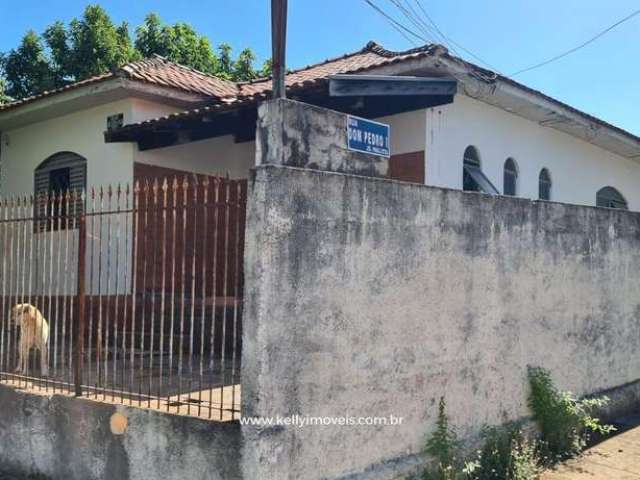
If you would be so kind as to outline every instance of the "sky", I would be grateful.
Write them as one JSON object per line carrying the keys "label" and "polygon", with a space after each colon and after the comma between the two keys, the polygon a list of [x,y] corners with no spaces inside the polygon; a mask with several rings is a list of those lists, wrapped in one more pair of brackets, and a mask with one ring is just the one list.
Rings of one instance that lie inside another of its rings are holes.
{"label": "sky", "polygon": [[[419,1],[444,34],[507,75],[545,60],[582,43],[640,7],[639,0],[454,0],[407,0],[414,5]],[[640,14],[578,52],[542,68],[519,75],[514,79],[640,136],[640,116],[637,111],[640,103]],[[360,49],[371,39],[391,50],[401,50],[414,46],[362,0],[289,0],[288,67],[295,68]],[[148,12],[157,12],[166,22],[185,21],[210,38],[214,46],[225,41],[238,50],[251,46],[261,61],[270,56],[270,0],[101,0],[101,4],[117,23],[126,20],[133,27],[141,23]],[[67,21],[82,14],[87,0],[0,0],[0,52],[14,48],[29,28],[41,33],[54,20]],[[418,33],[417,29],[393,7],[391,0],[373,0],[381,7]],[[464,58],[479,63],[466,53],[456,49]]]}

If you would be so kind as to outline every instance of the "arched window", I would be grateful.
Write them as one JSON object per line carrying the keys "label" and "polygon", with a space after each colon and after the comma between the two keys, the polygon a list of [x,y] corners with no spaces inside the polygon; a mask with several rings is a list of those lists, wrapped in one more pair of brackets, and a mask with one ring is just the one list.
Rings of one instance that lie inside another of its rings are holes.
{"label": "arched window", "polygon": [[518,170],[516,162],[512,158],[508,158],[505,162],[504,166],[504,170],[503,191],[505,195],[513,196],[517,195],[517,190]]}
{"label": "arched window", "polygon": [[627,210],[628,206],[627,202],[620,192],[616,189],[612,187],[608,186],[599,190],[596,195],[596,206],[603,207],[621,209]]}
{"label": "arched window", "polygon": [[551,200],[551,194],[552,182],[551,177],[549,172],[545,167],[540,171],[539,178],[539,191],[538,198],[541,200]]}
{"label": "arched window", "polygon": [[472,146],[468,146],[465,150],[463,157],[463,190],[468,191],[474,191],[492,194],[498,194],[497,190],[490,181],[484,174],[481,169],[480,157],[476,148]]}
{"label": "arched window", "polygon": [[[69,192],[79,192],[86,189],[86,159],[72,152],[60,152],[49,157],[36,168],[34,174],[34,191],[37,201],[37,217],[47,220],[38,223],[40,232],[45,229],[52,230],[65,229],[68,223],[70,228],[75,228],[77,221],[77,215],[82,212],[84,206],[78,194],[75,201],[69,200],[68,209],[66,201],[59,202],[60,195]],[[57,198],[56,200],[45,202],[46,198]]]}

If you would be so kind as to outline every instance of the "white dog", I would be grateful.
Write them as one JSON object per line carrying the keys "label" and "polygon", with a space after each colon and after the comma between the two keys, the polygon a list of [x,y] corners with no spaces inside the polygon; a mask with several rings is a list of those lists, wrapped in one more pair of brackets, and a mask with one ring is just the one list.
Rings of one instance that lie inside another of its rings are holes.
{"label": "white dog", "polygon": [[28,369],[29,354],[32,347],[40,351],[41,363],[41,375],[48,376],[48,350],[49,328],[48,323],[41,313],[37,308],[30,304],[16,304],[12,309],[11,315],[13,323],[20,327],[20,335],[18,345],[18,350],[19,358],[16,373],[26,374]]}

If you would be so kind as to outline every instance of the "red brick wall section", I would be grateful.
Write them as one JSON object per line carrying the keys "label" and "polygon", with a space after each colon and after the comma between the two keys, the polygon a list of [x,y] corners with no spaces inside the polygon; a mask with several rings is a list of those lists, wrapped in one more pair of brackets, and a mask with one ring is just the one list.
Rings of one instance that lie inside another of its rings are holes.
{"label": "red brick wall section", "polygon": [[404,154],[392,155],[389,162],[389,171],[388,176],[392,179],[424,184],[425,180],[425,151],[419,151]]}

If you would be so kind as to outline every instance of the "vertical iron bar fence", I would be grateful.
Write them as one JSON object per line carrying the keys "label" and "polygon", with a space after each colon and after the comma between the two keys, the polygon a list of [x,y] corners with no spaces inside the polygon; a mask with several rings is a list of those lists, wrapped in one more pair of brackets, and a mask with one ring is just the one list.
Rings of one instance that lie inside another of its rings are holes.
{"label": "vertical iron bar fence", "polygon": [[116,185],[87,191],[53,191],[43,195],[0,199],[0,244],[3,253],[0,263],[0,383],[22,388],[79,396],[225,421],[239,418],[244,242],[247,181],[199,175],[137,181],[132,187]]}

